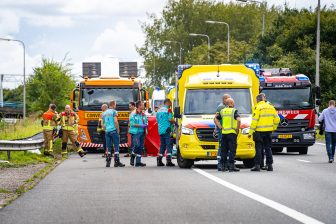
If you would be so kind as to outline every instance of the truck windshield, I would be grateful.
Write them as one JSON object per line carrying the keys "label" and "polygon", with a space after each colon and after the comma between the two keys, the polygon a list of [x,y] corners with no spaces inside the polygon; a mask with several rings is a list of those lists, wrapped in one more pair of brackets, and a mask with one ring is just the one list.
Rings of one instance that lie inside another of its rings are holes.
{"label": "truck windshield", "polygon": [[215,114],[217,108],[222,102],[223,94],[229,94],[235,101],[235,107],[239,113],[244,114],[251,114],[251,98],[249,89],[245,88],[246,89],[203,89],[187,90],[185,105],[184,114],[188,115],[199,114]]}
{"label": "truck windshield", "polygon": [[117,104],[117,107],[119,104],[119,106],[123,105],[128,107],[129,102],[134,102],[138,93],[137,90],[130,88],[84,88],[81,92],[80,106],[85,107],[100,107],[103,103],[108,104],[111,100],[115,100]]}
{"label": "truck windshield", "polygon": [[289,89],[263,89],[262,92],[266,94],[267,101],[268,101],[277,109],[310,109],[314,107],[313,102],[311,90],[311,87],[305,87],[307,88]]}

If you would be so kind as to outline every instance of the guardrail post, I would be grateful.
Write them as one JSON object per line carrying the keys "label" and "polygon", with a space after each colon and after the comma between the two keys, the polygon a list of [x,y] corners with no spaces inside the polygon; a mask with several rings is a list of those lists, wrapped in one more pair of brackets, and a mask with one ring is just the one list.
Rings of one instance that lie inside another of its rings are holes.
{"label": "guardrail post", "polygon": [[11,152],[9,151],[7,151],[8,162],[9,161],[10,161],[11,156]]}

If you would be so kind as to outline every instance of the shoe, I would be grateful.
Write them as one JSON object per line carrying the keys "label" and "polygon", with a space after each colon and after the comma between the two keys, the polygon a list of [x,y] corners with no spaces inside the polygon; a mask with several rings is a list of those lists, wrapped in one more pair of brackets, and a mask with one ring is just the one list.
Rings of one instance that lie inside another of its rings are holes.
{"label": "shoe", "polygon": [[125,157],[130,157],[130,154],[128,153],[123,156]]}
{"label": "shoe", "polygon": [[105,152],[102,156],[102,158],[105,158],[106,157]]}
{"label": "shoe", "polygon": [[134,166],[135,156],[136,155],[132,154],[130,160],[130,165],[133,166]]}
{"label": "shoe", "polygon": [[165,165],[162,161],[162,157],[160,156],[161,157],[157,157],[157,166],[160,167],[161,166],[165,166]]}
{"label": "shoe", "polygon": [[147,164],[143,163],[139,162],[141,163],[137,163],[136,162],[135,167],[145,167],[146,165]]}
{"label": "shoe", "polygon": [[116,160],[115,159],[114,166],[115,167],[125,167],[125,164],[122,163],[118,160],[120,159]]}
{"label": "shoe", "polygon": [[269,168],[266,166],[261,166],[260,169],[263,170],[267,170]]}
{"label": "shoe", "polygon": [[333,159],[329,159],[329,161],[327,162],[332,163],[333,161]]}
{"label": "shoe", "polygon": [[230,164],[229,167],[229,172],[238,172],[241,170],[234,165],[235,164]]}
{"label": "shoe", "polygon": [[167,161],[166,166],[169,167],[174,167],[176,165],[170,161]]}
{"label": "shoe", "polygon": [[272,164],[268,164],[267,167],[267,171],[273,171],[273,167]]}
{"label": "shoe", "polygon": [[86,154],[86,152],[84,151],[79,151],[78,153],[80,157],[84,157]]}
{"label": "shoe", "polygon": [[217,170],[221,172],[225,171],[224,170],[224,168],[223,164],[218,164],[217,166]]}
{"label": "shoe", "polygon": [[107,157],[106,160],[106,167],[110,167],[111,161],[111,157]]}
{"label": "shoe", "polygon": [[255,171],[260,172],[260,165],[255,165],[251,170],[251,171]]}

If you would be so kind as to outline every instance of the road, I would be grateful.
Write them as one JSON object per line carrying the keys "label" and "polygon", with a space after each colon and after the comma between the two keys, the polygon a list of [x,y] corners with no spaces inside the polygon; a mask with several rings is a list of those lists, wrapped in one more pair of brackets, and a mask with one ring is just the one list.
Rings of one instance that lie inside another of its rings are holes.
{"label": "road", "polygon": [[[217,172],[214,165],[214,161],[198,162],[193,169],[185,169],[162,167],[155,167],[155,158],[144,158],[148,166],[144,168],[136,168],[128,166],[124,168],[105,168],[103,158],[98,154],[88,154],[84,160],[74,155],[59,166],[34,188],[0,211],[0,224],[49,223],[200,223],[328,223],[336,223],[335,208],[336,164],[328,164],[324,146],[316,145],[310,148],[309,155],[302,155],[282,153],[274,156],[274,172],[267,172],[253,173],[246,169],[242,169],[240,173]],[[124,163],[128,162],[128,158],[121,158]]]}

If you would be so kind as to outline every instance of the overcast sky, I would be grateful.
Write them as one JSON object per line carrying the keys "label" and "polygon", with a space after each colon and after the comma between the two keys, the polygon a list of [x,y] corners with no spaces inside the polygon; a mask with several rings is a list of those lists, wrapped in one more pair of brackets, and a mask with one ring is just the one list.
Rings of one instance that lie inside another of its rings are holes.
{"label": "overcast sky", "polygon": [[[0,0],[0,37],[20,39],[26,43],[26,73],[31,74],[33,67],[40,64],[41,56],[62,60],[66,54],[74,65],[74,71],[78,76],[81,72],[81,62],[86,61],[111,61],[117,65],[118,61],[142,61],[135,49],[135,45],[140,46],[144,40],[139,21],[147,21],[147,13],[159,14],[168,0],[28,0]],[[0,41],[0,74],[22,74],[22,48],[15,42]],[[291,8],[316,7],[316,0],[291,0],[287,2]],[[4,86],[16,86],[20,81],[20,76],[10,77],[6,76]],[[285,0],[267,0],[268,4],[284,5]],[[321,0],[321,4],[330,6],[336,0]],[[230,0],[224,0],[225,4]],[[16,80],[16,83],[9,83]]]}

